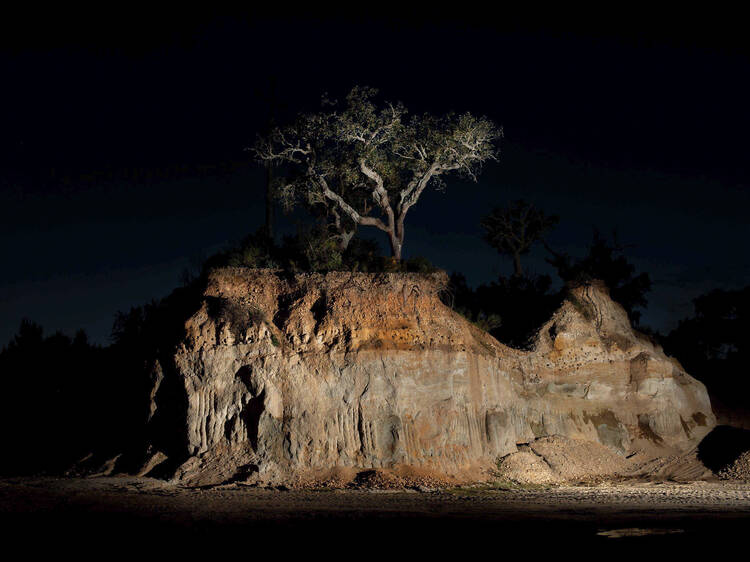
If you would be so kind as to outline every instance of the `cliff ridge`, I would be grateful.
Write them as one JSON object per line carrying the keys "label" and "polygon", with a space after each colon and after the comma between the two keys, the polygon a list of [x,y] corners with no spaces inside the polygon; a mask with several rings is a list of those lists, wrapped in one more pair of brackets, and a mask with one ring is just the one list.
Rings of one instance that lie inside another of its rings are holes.
{"label": "cliff ridge", "polygon": [[[618,459],[647,458],[689,451],[716,424],[705,388],[648,339],[633,330],[623,309],[611,300],[605,287],[595,283],[577,287],[540,331],[530,352],[508,348],[443,304],[439,295],[448,282],[445,274],[283,273],[275,271],[225,268],[209,275],[200,306],[185,324],[185,336],[168,365],[156,365],[181,400],[182,408],[170,408],[175,437],[170,456],[181,460],[173,476],[191,484],[211,484],[235,480],[301,484],[374,469],[428,474],[451,481],[482,480],[493,473],[498,459],[506,459],[538,442],[537,451],[548,440],[593,443]],[[153,408],[162,407],[156,388]]]}

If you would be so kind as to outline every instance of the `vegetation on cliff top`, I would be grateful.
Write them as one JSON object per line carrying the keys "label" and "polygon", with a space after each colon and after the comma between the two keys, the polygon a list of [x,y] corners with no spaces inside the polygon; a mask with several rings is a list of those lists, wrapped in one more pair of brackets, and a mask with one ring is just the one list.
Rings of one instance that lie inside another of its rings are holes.
{"label": "vegetation on cliff top", "polygon": [[485,162],[496,159],[496,143],[502,136],[502,130],[485,117],[451,113],[439,117],[427,114],[407,116],[407,110],[402,103],[376,103],[377,90],[366,87],[353,87],[342,105],[323,96],[323,110],[316,113],[300,114],[294,122],[283,127],[273,127],[269,133],[260,137],[253,150],[258,159],[266,165],[283,166],[287,173],[280,178],[276,193],[286,207],[302,204],[314,213],[324,216],[328,226],[335,229],[338,247],[345,251],[359,226],[375,227],[387,235],[393,257],[400,261],[404,244],[406,216],[428,187],[445,188],[445,178],[452,173],[475,181]]}
{"label": "vegetation on cliff top", "polygon": [[[110,443],[137,440],[131,433],[149,413],[141,406],[151,384],[151,361],[167,357],[181,337],[185,319],[196,310],[208,272],[221,267],[273,268],[289,272],[434,272],[437,268],[422,256],[403,259],[404,219],[429,185],[442,190],[445,177],[454,172],[474,180],[485,162],[492,160],[502,131],[487,120],[469,115],[417,116],[407,120],[405,108],[399,104],[376,105],[374,89],[354,88],[341,108],[327,103],[320,113],[301,115],[290,127],[269,127],[254,149],[259,160],[275,170],[275,197],[288,207],[302,204],[311,219],[280,241],[273,238],[269,215],[265,227],[216,254],[184,274],[183,285],[166,297],[116,314],[110,347],[91,346],[82,332],[71,338],[59,333],[44,337],[41,327],[25,319],[16,337],[0,351],[0,372],[5,378],[10,397],[34,397],[36,414],[21,432],[11,432],[12,447],[26,448],[10,471],[60,467],[85,451],[86,444],[106,436]],[[637,328],[652,280],[627,260],[626,247],[595,232],[587,253],[578,258],[552,248],[545,238],[560,219],[522,200],[494,209],[481,220],[485,241],[513,263],[513,274],[472,289],[459,271],[451,275],[449,288],[442,294],[445,303],[499,340],[513,347],[527,347],[538,329],[566,297],[566,284],[600,279],[609,287],[612,298],[622,304]],[[696,299],[695,314],[662,340],[667,352],[675,355],[685,367],[728,402],[743,402],[748,382],[740,376],[747,361],[748,289],[737,291],[717,291]],[[543,245],[558,279],[533,273],[523,266],[524,257],[534,245]],[[373,226],[388,234],[391,257],[382,256],[379,244],[356,233],[359,226]],[[23,414],[28,404],[16,399],[4,411],[6,428],[30,417]]]}

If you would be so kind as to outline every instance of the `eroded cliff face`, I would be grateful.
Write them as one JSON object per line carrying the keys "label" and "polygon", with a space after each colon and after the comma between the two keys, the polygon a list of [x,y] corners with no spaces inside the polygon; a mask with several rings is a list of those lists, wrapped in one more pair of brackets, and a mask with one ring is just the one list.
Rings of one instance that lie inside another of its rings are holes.
{"label": "eroded cliff face", "polygon": [[447,279],[443,275],[338,273],[286,275],[266,270],[224,269],[211,274],[200,309],[186,322],[186,337],[175,354],[172,377],[184,388],[186,407],[180,424],[186,460],[175,476],[196,485],[243,479],[291,483],[326,479],[335,470],[409,467],[460,480],[481,479],[500,457],[516,452],[518,445],[555,435],[603,444],[623,457],[638,451],[680,452],[694,446],[715,424],[705,388],[631,327],[623,309],[610,300],[605,289],[591,284],[572,291],[571,296],[540,331],[534,350],[527,352],[507,348],[445,306],[438,297]]}

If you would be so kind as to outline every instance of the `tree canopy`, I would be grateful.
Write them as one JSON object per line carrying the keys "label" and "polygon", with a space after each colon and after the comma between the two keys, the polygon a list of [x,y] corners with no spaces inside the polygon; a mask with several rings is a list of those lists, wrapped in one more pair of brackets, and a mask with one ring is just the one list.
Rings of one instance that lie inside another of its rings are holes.
{"label": "tree canopy", "polygon": [[547,215],[541,210],[523,200],[512,201],[507,207],[496,207],[480,223],[484,231],[484,239],[501,254],[510,256],[513,260],[515,277],[522,277],[524,273],[521,262],[521,256],[527,253],[535,243],[542,241],[544,237],[558,222],[558,217],[551,215]]}
{"label": "tree canopy", "polygon": [[694,299],[694,313],[692,317],[681,320],[678,326],[664,338],[665,350],[679,359],[688,372],[706,383],[712,396],[712,406],[716,407],[715,397],[723,405],[747,407],[747,397],[750,390],[750,381],[746,375],[750,351],[750,286],[735,290],[713,290]]}
{"label": "tree canopy", "polygon": [[400,261],[404,242],[404,222],[408,212],[417,202],[427,187],[445,188],[445,177],[452,172],[475,182],[485,162],[496,159],[496,143],[502,136],[502,130],[485,117],[452,113],[439,117],[427,114],[407,116],[407,109],[400,103],[375,104],[376,89],[355,86],[347,96],[342,106],[324,98],[322,111],[300,114],[294,122],[286,126],[274,128],[269,134],[258,139],[253,151],[260,161],[285,166],[289,172],[279,186],[278,195],[287,208],[302,202],[310,208],[323,209],[335,231],[341,245],[345,249],[358,226],[374,226],[387,234],[393,257]]}

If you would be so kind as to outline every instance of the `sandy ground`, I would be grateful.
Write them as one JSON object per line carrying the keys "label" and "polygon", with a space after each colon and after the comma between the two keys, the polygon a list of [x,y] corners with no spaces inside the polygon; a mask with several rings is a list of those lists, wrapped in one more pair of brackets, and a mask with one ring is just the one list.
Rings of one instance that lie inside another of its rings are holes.
{"label": "sandy ground", "polygon": [[657,547],[692,549],[710,544],[747,543],[750,536],[750,483],[700,482],[685,484],[643,482],[526,489],[458,488],[422,492],[413,490],[273,490],[236,485],[199,489],[151,479],[117,477],[84,479],[26,478],[0,480],[0,532],[3,543],[22,548],[27,554],[74,553],[77,558],[100,558],[105,555],[215,555],[240,548],[250,554],[257,548],[271,549],[281,554],[311,555],[313,551],[326,552],[326,557],[381,557],[385,555],[469,553],[488,548],[498,553],[521,547],[537,552],[552,551],[574,543],[608,551]]}

